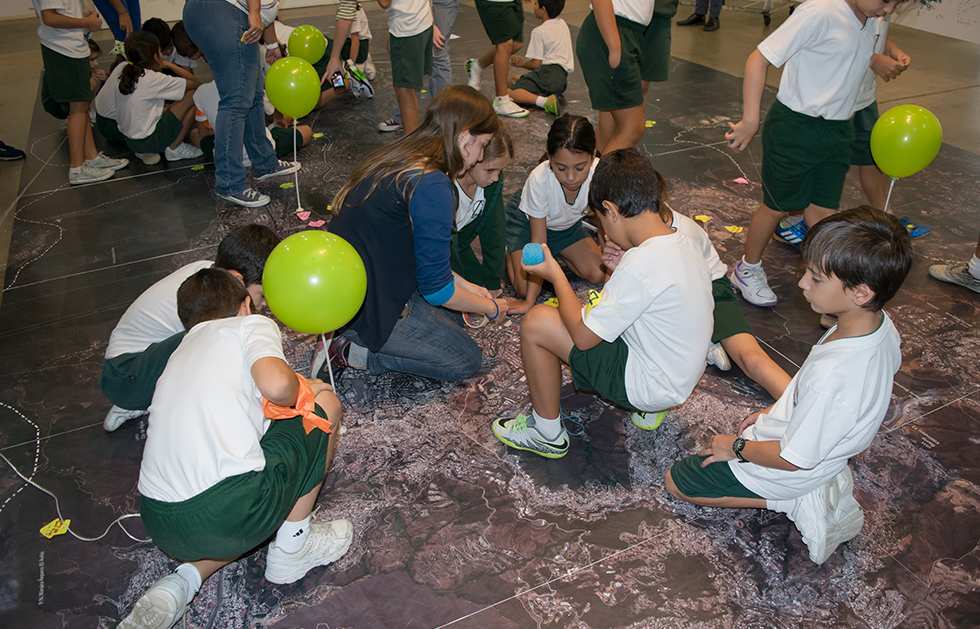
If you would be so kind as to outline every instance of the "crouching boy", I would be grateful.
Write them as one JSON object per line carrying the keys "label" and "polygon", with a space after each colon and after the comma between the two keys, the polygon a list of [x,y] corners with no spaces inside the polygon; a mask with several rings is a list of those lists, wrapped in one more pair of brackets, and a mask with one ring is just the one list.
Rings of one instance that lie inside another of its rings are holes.
{"label": "crouching boy", "polygon": [[[171,356],[154,392],[140,476],[141,518],[159,550],[183,562],[174,573],[156,582],[139,600],[119,628],[170,627],[182,616],[203,582],[222,567],[274,537],[268,551],[265,579],[276,584],[293,583],[315,567],[328,564],[343,556],[352,541],[352,527],[349,521],[311,522],[311,514],[337,445],[342,414],[340,402],[326,383],[297,376],[285,362],[278,326],[265,316],[250,314],[250,298],[242,282],[226,271],[212,268],[199,270],[183,282],[177,292],[178,315],[188,332]],[[271,421],[267,416],[274,409],[283,417],[299,416]]]}
{"label": "crouching boy", "polygon": [[702,506],[769,509],[784,512],[795,522],[814,562],[823,563],[839,544],[853,538],[861,529],[864,514],[852,494],[853,481],[846,461],[868,447],[886,415],[896,371],[901,365],[900,338],[891,320],[881,309],[899,290],[911,266],[913,253],[909,233],[897,218],[864,205],[821,220],[807,233],[802,249],[806,272],[798,284],[814,312],[838,316],[838,322],[816,345],[781,397],[771,406],[742,420],[737,435],[715,435],[704,450],[673,465],[664,479],[667,490],[677,498]]}

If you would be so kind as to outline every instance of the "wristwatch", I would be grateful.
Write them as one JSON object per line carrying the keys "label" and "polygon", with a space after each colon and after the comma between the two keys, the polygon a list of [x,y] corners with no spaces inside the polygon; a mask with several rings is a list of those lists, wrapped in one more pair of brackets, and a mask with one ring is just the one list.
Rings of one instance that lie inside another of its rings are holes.
{"label": "wristwatch", "polygon": [[742,463],[748,462],[742,454],[742,452],[745,446],[746,441],[743,437],[739,437],[734,440],[732,445],[732,449],[739,462]]}

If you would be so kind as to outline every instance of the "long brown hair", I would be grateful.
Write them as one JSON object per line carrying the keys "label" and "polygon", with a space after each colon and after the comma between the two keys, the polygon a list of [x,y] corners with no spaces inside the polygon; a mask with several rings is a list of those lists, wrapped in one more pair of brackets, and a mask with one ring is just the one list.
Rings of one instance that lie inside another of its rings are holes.
{"label": "long brown hair", "polygon": [[360,162],[351,173],[333,200],[332,206],[335,213],[339,213],[347,196],[354,187],[367,178],[373,178],[372,186],[367,195],[371,194],[381,178],[396,173],[396,183],[406,186],[412,177],[405,176],[420,170],[438,170],[455,178],[463,168],[464,160],[457,143],[458,136],[466,130],[473,135],[495,134],[500,126],[498,118],[486,96],[469,86],[456,84],[441,89],[429,106],[422,122],[416,130],[390,145],[375,150]]}

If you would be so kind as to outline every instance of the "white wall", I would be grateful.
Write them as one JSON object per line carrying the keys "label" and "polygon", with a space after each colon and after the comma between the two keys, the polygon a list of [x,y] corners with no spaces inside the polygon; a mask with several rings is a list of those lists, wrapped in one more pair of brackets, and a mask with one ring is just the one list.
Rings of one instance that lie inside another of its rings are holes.
{"label": "white wall", "polygon": [[[150,17],[159,17],[170,22],[180,20],[183,7],[185,0],[141,0],[141,13],[144,20]],[[34,12],[31,0],[0,0],[0,18],[19,17],[34,17]],[[336,4],[336,0],[282,0],[281,5],[282,9]],[[88,8],[95,8],[90,0],[82,0]]]}

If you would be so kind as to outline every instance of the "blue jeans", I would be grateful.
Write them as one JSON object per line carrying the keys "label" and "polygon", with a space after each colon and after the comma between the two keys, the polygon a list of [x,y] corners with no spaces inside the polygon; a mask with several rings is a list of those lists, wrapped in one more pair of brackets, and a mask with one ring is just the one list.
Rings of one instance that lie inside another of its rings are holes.
{"label": "blue jeans", "polygon": [[241,43],[241,37],[249,28],[247,15],[225,0],[187,0],[183,12],[184,24],[188,34],[201,50],[208,61],[218,90],[220,100],[214,125],[215,133],[214,159],[215,163],[216,191],[219,195],[237,194],[248,188],[242,152],[243,145],[250,157],[253,169],[261,173],[273,172],[279,163],[272,145],[266,138],[263,102],[263,79],[260,67],[260,56],[265,51],[259,43],[248,45]]}
{"label": "blue jeans", "polygon": [[[417,375],[444,381],[459,381],[467,378],[478,370],[482,361],[482,350],[464,329],[444,310],[431,306],[416,292],[412,296],[407,306],[407,313],[399,319],[388,340],[378,353],[368,351],[367,369],[374,375],[395,371]],[[346,330],[343,335],[355,343],[361,344],[358,335],[352,330]]]}
{"label": "blue jeans", "polygon": [[699,15],[707,15],[710,17],[719,17],[723,4],[722,0],[696,0],[695,9],[695,13]]}
{"label": "blue jeans", "polygon": [[433,46],[434,57],[428,86],[431,98],[435,96],[440,89],[452,83],[452,70],[449,52],[449,42],[459,6],[459,0],[432,0],[432,11],[434,23],[446,40],[445,47],[441,50]]}
{"label": "blue jeans", "polygon": [[[116,41],[125,41],[126,35],[121,29],[119,25],[118,13],[108,0],[93,0],[98,11],[109,27]],[[140,30],[141,26],[141,13],[139,0],[120,0],[129,16],[134,30]]]}

